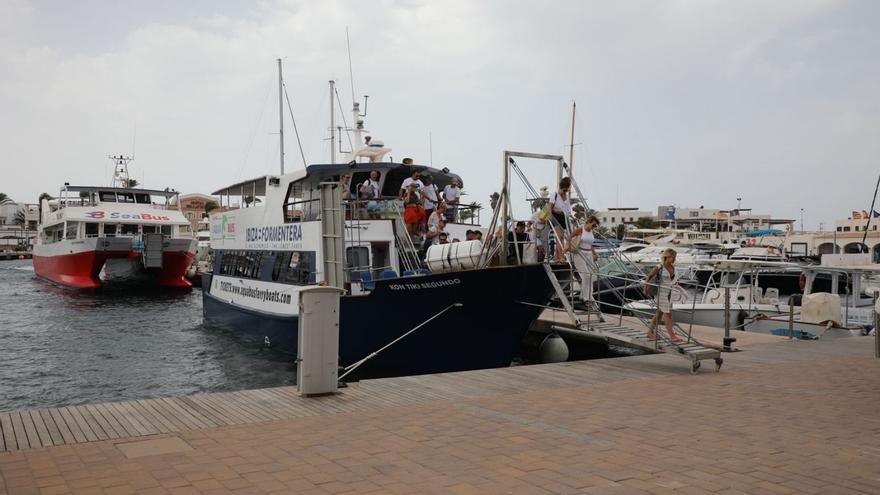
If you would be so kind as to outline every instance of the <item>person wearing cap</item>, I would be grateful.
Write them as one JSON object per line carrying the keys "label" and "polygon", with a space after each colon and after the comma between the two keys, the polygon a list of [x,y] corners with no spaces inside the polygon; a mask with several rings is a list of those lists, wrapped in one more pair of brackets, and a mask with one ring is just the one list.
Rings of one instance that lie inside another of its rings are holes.
{"label": "person wearing cap", "polygon": [[524,254],[524,249],[528,241],[528,235],[525,231],[526,225],[524,221],[517,221],[514,231],[508,232],[507,237],[508,249],[507,264],[517,264],[522,262]]}
{"label": "person wearing cap", "polygon": [[443,200],[448,204],[447,214],[447,221],[452,222],[456,218],[458,206],[461,195],[460,182],[458,178],[452,178],[452,182],[444,188],[442,195]]}

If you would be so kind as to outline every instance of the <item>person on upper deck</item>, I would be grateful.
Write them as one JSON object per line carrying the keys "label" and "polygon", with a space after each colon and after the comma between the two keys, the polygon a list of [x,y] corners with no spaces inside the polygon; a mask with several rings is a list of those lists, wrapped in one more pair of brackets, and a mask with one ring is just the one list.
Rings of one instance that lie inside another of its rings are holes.
{"label": "person on upper deck", "polygon": [[419,196],[419,201],[421,205],[422,197],[421,192],[425,184],[420,179],[421,174],[419,170],[413,169],[411,173],[411,176],[407,178],[402,182],[400,190],[400,197],[403,198],[406,192],[407,188],[410,184],[416,184],[416,189]]}
{"label": "person on upper deck", "polygon": [[433,178],[429,175],[422,175],[422,180],[424,184],[424,188],[422,189],[423,203],[426,216],[429,220],[439,202],[439,194],[436,185],[433,184]]}
{"label": "person on upper deck", "polygon": [[458,178],[453,178],[450,183],[450,184],[445,187],[442,194],[443,200],[447,203],[448,207],[446,214],[448,222],[452,222],[457,216],[458,207],[461,195],[460,182]]}
{"label": "person on upper deck", "polygon": [[429,216],[427,224],[427,231],[425,235],[425,241],[423,245],[423,250],[426,251],[434,242],[439,240],[439,234],[444,231],[446,223],[445,218],[445,211],[447,207],[445,203],[440,203],[434,212]]}
{"label": "person on upper deck", "polygon": [[371,170],[369,179],[359,186],[359,194],[361,199],[377,199],[380,197],[379,178],[379,172],[376,170]]}
{"label": "person on upper deck", "polygon": [[[565,242],[566,237],[565,232],[568,229],[567,220],[571,213],[570,193],[571,181],[569,177],[564,177],[560,180],[558,190],[551,195],[550,202],[552,206],[551,213],[553,220],[553,227],[556,234],[557,242]],[[564,251],[558,245],[554,255],[557,262],[565,262]]]}
{"label": "person on upper deck", "polygon": [[421,201],[420,196],[417,190],[419,182],[411,182],[407,185],[403,194],[404,212],[404,220],[408,234],[413,237],[417,234],[419,225],[422,221],[424,211],[421,205]]}

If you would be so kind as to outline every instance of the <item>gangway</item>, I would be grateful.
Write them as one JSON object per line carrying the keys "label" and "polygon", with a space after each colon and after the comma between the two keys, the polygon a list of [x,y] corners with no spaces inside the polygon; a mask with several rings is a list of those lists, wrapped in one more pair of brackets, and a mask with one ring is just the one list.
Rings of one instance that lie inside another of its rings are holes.
{"label": "gangway", "polygon": [[[588,323],[583,321],[571,327],[558,325],[552,325],[551,329],[560,333],[597,337],[611,344],[629,347],[652,353],[666,353],[678,355],[690,361],[691,367],[691,373],[695,373],[700,369],[702,360],[714,360],[716,372],[720,371],[723,361],[720,350],[704,345],[692,338],[683,343],[677,344],[662,338],[648,339],[646,332],[623,323],[604,322]],[[655,332],[659,333],[660,329]]]}
{"label": "gangway", "polygon": [[[691,373],[696,373],[704,360],[714,359],[716,371],[720,371],[723,361],[720,350],[703,345],[675,324],[675,334],[688,337],[684,342],[674,342],[664,335],[659,320],[654,338],[648,340],[646,331],[651,325],[650,319],[635,315],[644,329],[637,329],[624,322],[622,316],[617,323],[608,322],[602,315],[598,304],[581,310],[575,306],[572,287],[574,256],[585,256],[581,251],[574,253],[565,253],[567,278],[564,282],[560,282],[556,272],[548,261],[543,262],[545,270],[563,310],[571,322],[571,327],[555,325],[550,328],[558,332],[579,335],[601,339],[610,343],[627,346],[654,353],[664,352],[678,355],[690,361]],[[495,212],[489,231],[494,232],[499,210],[501,214],[502,233],[509,230],[510,203],[509,196],[509,174],[511,170],[520,178],[529,193],[535,198],[539,196],[513,158],[522,157],[555,161],[557,165],[557,179],[562,178],[562,172],[569,169],[562,156],[505,151],[503,157],[504,168],[502,188],[499,199],[499,207]],[[587,205],[583,195],[574,177],[568,174],[580,204]],[[507,235],[501,237],[501,253],[507,253]],[[633,265],[622,253],[617,252],[618,261],[627,265]],[[573,230],[567,215],[565,225],[558,225],[568,233]],[[488,246],[484,254],[484,261],[493,258]],[[550,226],[556,226],[555,219],[549,217]],[[560,246],[564,245],[561,239],[556,239]],[[521,261],[517,253],[517,263]],[[593,261],[583,258],[588,263]]]}

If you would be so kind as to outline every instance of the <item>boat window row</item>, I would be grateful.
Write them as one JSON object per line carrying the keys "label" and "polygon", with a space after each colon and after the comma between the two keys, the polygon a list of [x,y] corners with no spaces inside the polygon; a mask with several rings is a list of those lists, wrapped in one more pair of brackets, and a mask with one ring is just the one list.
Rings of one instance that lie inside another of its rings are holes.
{"label": "boat window row", "polygon": [[[134,237],[150,233],[160,233],[167,237],[172,237],[174,226],[170,225],[113,224],[109,223],[86,222],[66,222],[44,228],[43,233],[43,239],[46,244],[68,239],[107,237]],[[192,233],[191,226],[178,226],[178,234],[183,237]]]}
{"label": "boat window row", "polygon": [[225,250],[217,253],[216,270],[221,275],[298,285],[315,284],[316,266],[316,253],[312,251],[271,251],[249,250]]}

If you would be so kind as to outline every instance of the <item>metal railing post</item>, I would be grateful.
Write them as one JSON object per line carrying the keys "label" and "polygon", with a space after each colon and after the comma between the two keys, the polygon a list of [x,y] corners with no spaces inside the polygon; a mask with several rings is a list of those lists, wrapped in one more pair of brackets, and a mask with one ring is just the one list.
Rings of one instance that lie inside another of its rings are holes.
{"label": "metal railing post", "polygon": [[790,340],[793,339],[794,325],[794,306],[790,301],[789,305],[789,309],[788,330],[788,337]]}
{"label": "metal railing post", "polygon": [[880,313],[878,313],[877,302],[878,294],[876,290],[874,293],[874,304],[873,308],[874,310],[874,331],[875,337],[874,341],[875,345],[875,358],[880,359]]}
{"label": "metal railing post", "polygon": [[730,296],[730,288],[725,286],[724,297],[725,295],[724,306],[724,328],[723,347],[725,351],[730,351]]}

